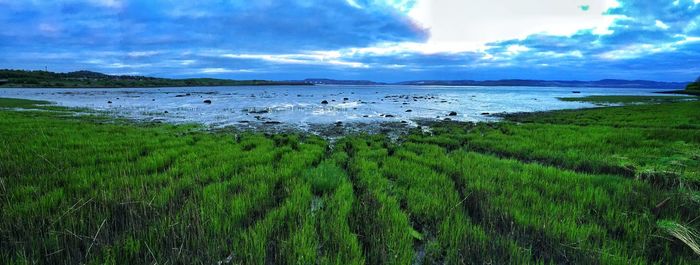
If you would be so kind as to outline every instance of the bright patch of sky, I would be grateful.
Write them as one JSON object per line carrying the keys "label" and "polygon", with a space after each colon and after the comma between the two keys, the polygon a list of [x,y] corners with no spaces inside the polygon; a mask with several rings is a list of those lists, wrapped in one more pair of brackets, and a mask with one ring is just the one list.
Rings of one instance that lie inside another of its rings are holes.
{"label": "bright patch of sky", "polygon": [[[514,39],[521,39],[533,34],[564,35],[571,35],[581,30],[591,29],[597,34],[606,34],[610,33],[609,27],[618,16],[605,15],[606,10],[620,5],[615,1],[605,0],[583,1],[540,0],[536,1],[501,0],[443,0],[439,1],[425,0],[418,0],[417,5],[408,13],[411,17],[430,30],[430,37],[423,47],[424,52],[454,52],[476,50],[491,42]],[[584,3],[587,10],[581,10]]]}

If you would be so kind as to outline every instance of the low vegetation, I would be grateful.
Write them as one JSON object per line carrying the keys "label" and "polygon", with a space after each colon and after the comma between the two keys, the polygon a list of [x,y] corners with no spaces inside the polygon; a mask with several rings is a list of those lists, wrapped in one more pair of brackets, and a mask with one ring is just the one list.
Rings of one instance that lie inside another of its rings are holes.
{"label": "low vegetation", "polygon": [[587,102],[602,105],[620,105],[639,104],[662,103],[669,103],[678,102],[698,100],[696,97],[680,96],[586,96],[584,97],[572,97],[558,98],[563,101],[578,102]]}
{"label": "low vegetation", "polygon": [[700,91],[700,77],[698,77],[698,78],[695,82],[688,84],[686,90],[693,91]]}
{"label": "low vegetation", "polygon": [[195,86],[232,86],[255,85],[307,85],[306,83],[270,81],[262,80],[236,80],[205,78],[175,79],[147,77],[141,76],[111,75],[88,71],[80,71],[65,73],[57,73],[45,71],[5,70],[0,70],[0,87],[43,88],[91,88],[114,87],[172,87]]}
{"label": "low vegetation", "polygon": [[346,136],[332,143],[316,136],[300,134],[265,134],[246,132],[210,132],[196,126],[135,123],[67,109],[24,100],[0,99],[0,170],[0,264],[125,264],[164,263],[193,264],[700,264],[698,249],[700,220],[700,101],[690,101],[600,108],[511,115],[503,122],[478,124],[447,122],[432,124],[429,131],[419,127],[393,141],[383,134]]}

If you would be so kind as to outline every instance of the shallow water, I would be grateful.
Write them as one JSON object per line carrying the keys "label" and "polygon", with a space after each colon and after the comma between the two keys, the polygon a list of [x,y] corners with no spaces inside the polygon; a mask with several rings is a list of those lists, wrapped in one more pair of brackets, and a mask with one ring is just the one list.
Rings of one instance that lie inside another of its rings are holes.
{"label": "shallow water", "polygon": [[[659,95],[652,92],[663,90],[623,88],[573,88],[551,87],[471,87],[407,86],[392,85],[384,86],[325,86],[278,86],[222,87],[148,88],[77,89],[0,89],[0,97],[20,98],[52,101],[61,106],[90,108],[111,113],[117,116],[145,120],[157,120],[177,123],[194,122],[216,127],[231,126],[253,127],[260,125],[282,124],[303,129],[315,124],[397,122],[403,121],[413,125],[415,120],[448,118],[461,121],[489,121],[499,119],[491,114],[594,107],[592,103],[562,102],[556,97],[579,97],[593,95]],[[206,104],[203,100],[210,100],[212,104]],[[448,116],[454,111],[456,116]],[[580,95],[572,92],[581,91]],[[324,100],[329,104],[322,104]]]}

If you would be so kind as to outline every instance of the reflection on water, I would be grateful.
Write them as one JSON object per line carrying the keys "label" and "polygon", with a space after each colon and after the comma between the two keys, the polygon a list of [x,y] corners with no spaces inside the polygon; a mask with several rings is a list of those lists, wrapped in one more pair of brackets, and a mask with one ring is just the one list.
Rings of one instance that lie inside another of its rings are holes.
{"label": "reflection on water", "polygon": [[[409,124],[418,119],[447,119],[465,121],[489,121],[498,119],[491,114],[589,107],[594,105],[584,103],[559,101],[556,97],[579,97],[591,95],[650,95],[659,90],[620,88],[503,87],[449,87],[429,86],[425,87],[411,86],[329,86],[291,86],[148,88],[82,89],[0,89],[0,97],[48,100],[62,106],[91,108],[112,113],[118,116],[138,119],[159,120],[176,123],[193,122],[214,126],[269,124],[281,124],[304,128],[310,125],[341,123],[405,122]],[[572,91],[582,91],[576,94]]]}

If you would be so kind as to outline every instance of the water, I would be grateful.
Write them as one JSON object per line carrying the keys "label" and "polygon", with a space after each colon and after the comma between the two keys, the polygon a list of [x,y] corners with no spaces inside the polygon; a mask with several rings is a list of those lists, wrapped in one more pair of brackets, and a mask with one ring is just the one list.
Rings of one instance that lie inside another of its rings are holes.
{"label": "water", "polygon": [[[491,114],[583,108],[595,106],[588,103],[559,101],[556,97],[579,97],[593,95],[660,95],[652,93],[661,90],[619,88],[510,87],[473,87],[407,86],[394,85],[384,86],[326,86],[276,86],[228,87],[144,88],[92,89],[0,89],[0,97],[20,98],[52,101],[61,106],[82,107],[108,112],[116,116],[144,120],[157,120],[175,123],[187,123],[194,122],[216,127],[231,126],[254,127],[258,125],[280,124],[302,128],[320,124],[347,123],[403,122],[410,124],[419,119],[449,119],[463,121],[490,121],[499,119]],[[449,116],[449,112],[457,112],[456,116]],[[212,104],[206,104],[203,100],[211,100]],[[580,95],[572,92],[581,91]],[[322,104],[324,100],[329,104]]]}

